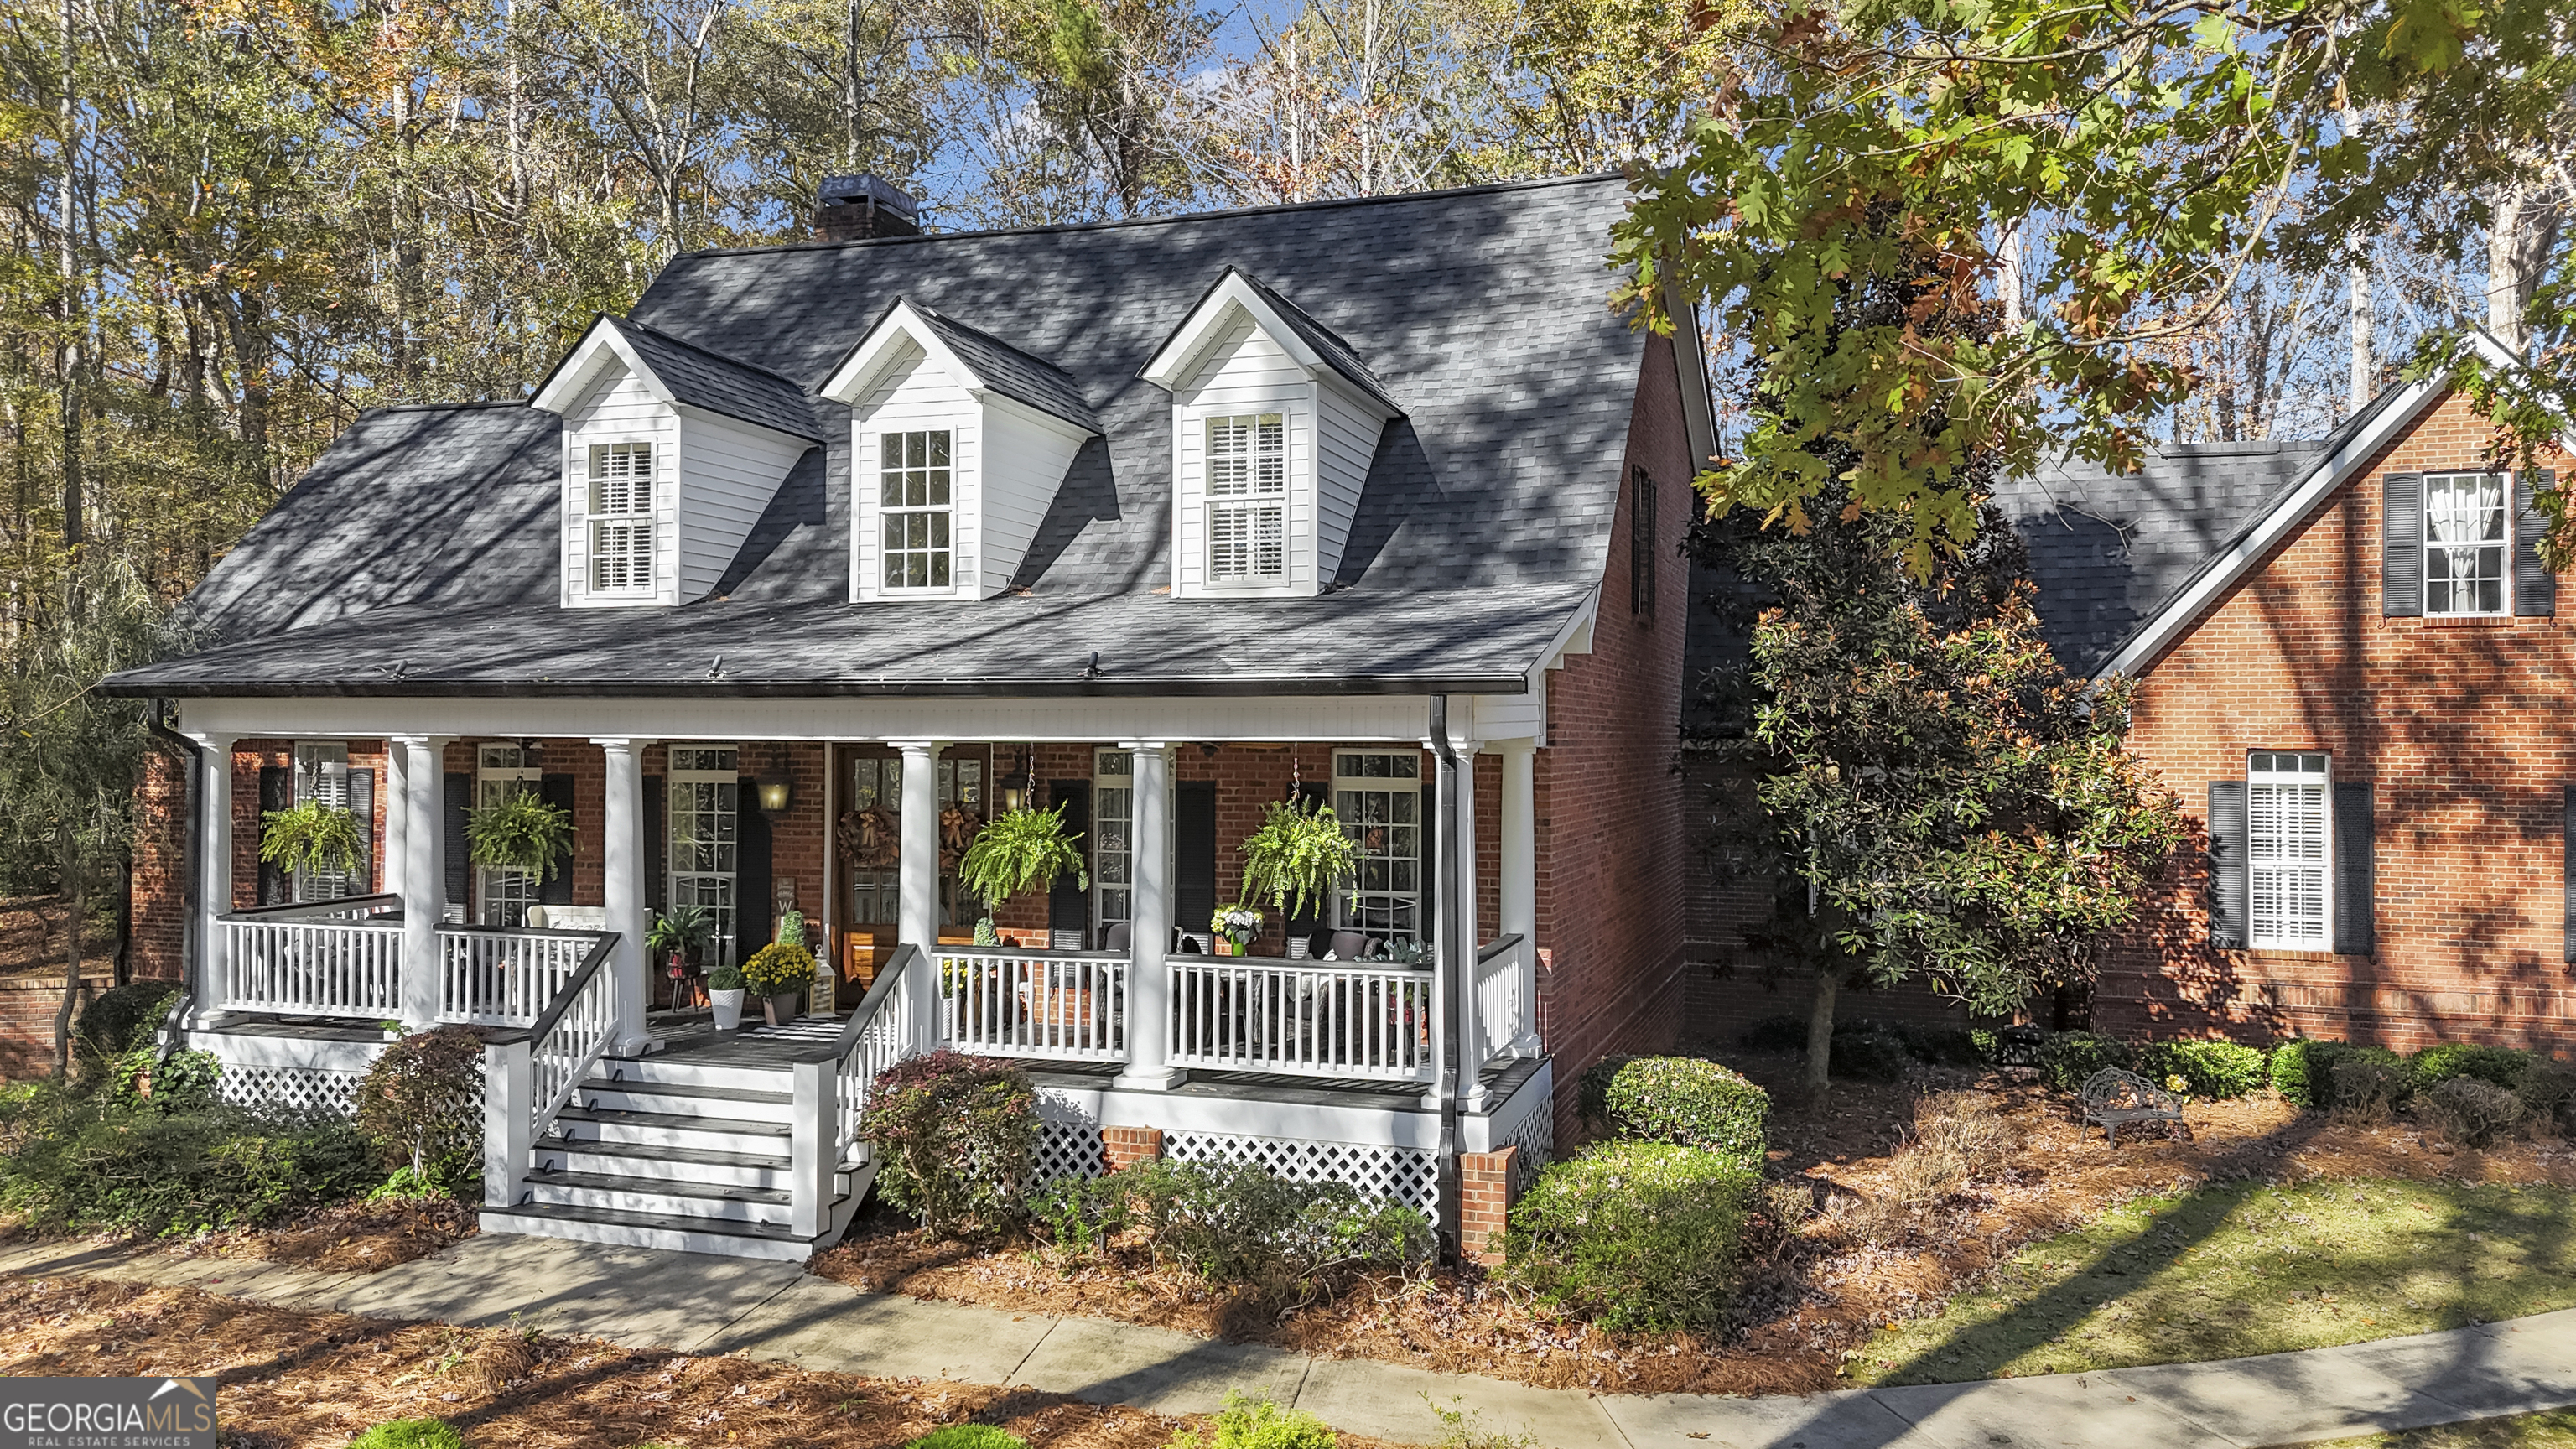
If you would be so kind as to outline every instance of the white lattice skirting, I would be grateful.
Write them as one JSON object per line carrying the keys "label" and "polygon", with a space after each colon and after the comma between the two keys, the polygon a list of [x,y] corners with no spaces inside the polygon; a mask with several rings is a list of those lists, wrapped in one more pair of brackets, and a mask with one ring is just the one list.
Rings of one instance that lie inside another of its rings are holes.
{"label": "white lattice skirting", "polygon": [[1166,1132],[1163,1145],[1166,1156],[1183,1161],[1255,1164],[1287,1180],[1303,1182],[1340,1181],[1367,1197],[1393,1199],[1437,1218],[1438,1153],[1425,1149],[1197,1132]]}
{"label": "white lattice skirting", "polygon": [[1042,1117],[1039,1135],[1032,1159],[1032,1186],[1042,1186],[1067,1177],[1098,1177],[1108,1172],[1100,1127],[1092,1122]]}
{"label": "white lattice skirting", "polygon": [[222,1069],[217,1092],[225,1101],[257,1111],[286,1113],[325,1112],[342,1116],[354,1115],[362,1074],[308,1068],[226,1064]]}

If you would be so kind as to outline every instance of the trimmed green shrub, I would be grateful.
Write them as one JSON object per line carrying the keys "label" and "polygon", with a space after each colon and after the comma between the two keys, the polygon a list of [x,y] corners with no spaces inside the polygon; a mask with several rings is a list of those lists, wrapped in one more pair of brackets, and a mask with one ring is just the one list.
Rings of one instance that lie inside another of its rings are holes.
{"label": "trimmed green shrub", "polygon": [[1578,1114],[1583,1124],[1596,1131],[1610,1131],[1609,1088],[1620,1070],[1640,1058],[1635,1055],[1607,1055],[1586,1068],[1578,1080]]}
{"label": "trimmed green shrub", "polygon": [[454,1025],[410,1034],[386,1046],[363,1078],[358,1093],[357,1124],[376,1149],[383,1168],[406,1170],[413,1177],[452,1187],[479,1176],[483,1166],[484,1046],[480,1032],[470,1026]]}
{"label": "trimmed green shrub", "polygon": [[2414,1094],[2428,1093],[2445,1082],[2464,1077],[2476,1079],[2509,1091],[2519,1085],[2532,1060],[2531,1054],[2514,1048],[2465,1044],[2441,1044],[2423,1050],[2406,1059],[2407,1089]]}
{"label": "trimmed green shrub", "polygon": [[114,1059],[141,1045],[150,1045],[170,997],[181,989],[182,983],[174,980],[147,980],[113,988],[97,996],[78,1018],[74,1030],[75,1042],[84,1055],[97,1062]]}
{"label": "trimmed green shrub", "polygon": [[1829,1066],[1830,1075],[1841,1079],[1886,1082],[1902,1080],[1913,1061],[1913,1054],[1897,1032],[1878,1022],[1863,1020],[1838,1027],[1831,1039]]}
{"label": "trimmed green shrub", "polygon": [[2333,1045],[2301,1038],[2276,1043],[2270,1055],[2268,1073],[2271,1086],[2285,1100],[2303,1109],[2315,1107],[2317,1087],[2325,1081],[2324,1072],[2311,1068],[2317,1048]]}
{"label": "trimmed green shrub", "polygon": [[176,1051],[162,1060],[156,1046],[141,1046],[117,1057],[110,1070],[110,1089],[129,1102],[165,1114],[204,1110],[216,1105],[222,1064],[212,1053],[198,1050]]}
{"label": "trimmed green shrub", "polygon": [[907,1442],[905,1449],[1028,1449],[1026,1441],[995,1426],[968,1423],[949,1425]]}
{"label": "trimmed green shrub", "polygon": [[2070,1093],[2079,1092],[2087,1080],[2104,1068],[2136,1069],[2136,1055],[2126,1042],[2089,1032],[2077,1031],[2052,1034],[2041,1047],[2038,1067],[2042,1080],[2052,1089]]}
{"label": "trimmed green shrub", "polygon": [[465,1449],[465,1441],[453,1426],[442,1420],[425,1418],[383,1422],[371,1427],[352,1441],[350,1449]]}
{"label": "trimmed green shrub", "polygon": [[1059,1180],[1035,1196],[1029,1213],[1035,1225],[1060,1249],[1087,1256],[1124,1231],[1139,1230],[1156,1261],[1188,1269],[1211,1283],[1244,1284],[1283,1309],[1329,1297],[1355,1273],[1371,1269],[1406,1268],[1429,1261],[1437,1249],[1433,1227],[1422,1213],[1392,1200],[1366,1198],[1345,1182],[1294,1182],[1255,1165],[1149,1159],[1102,1178]]}
{"label": "trimmed green shrub", "polygon": [[1764,1089],[1719,1063],[1694,1058],[1652,1057],[1629,1061],[1615,1074],[1606,1092],[1607,1117],[1618,1136],[1701,1148],[1758,1164],[1767,1146],[1766,1125],[1770,1101]]}
{"label": "trimmed green shrub", "polygon": [[879,1075],[869,1090],[857,1130],[877,1150],[880,1167],[876,1188],[886,1201],[915,1215],[936,1238],[1006,1231],[1021,1223],[1026,1209],[1023,1191],[1039,1128],[1036,1094],[1026,1072],[1014,1062],[941,1051],[903,1061]]}
{"label": "trimmed green shrub", "polygon": [[2519,1127],[2526,1114],[2524,1103],[2514,1092],[2478,1077],[2463,1075],[2444,1080],[2419,1099],[2427,1114],[2446,1139],[2461,1146],[2482,1147]]}
{"label": "trimmed green shrub", "polygon": [[1177,1431],[1167,1443],[1166,1449],[1334,1449],[1338,1441],[1333,1430],[1313,1414],[1283,1407],[1266,1397],[1246,1396],[1238,1390],[1229,1390],[1222,1409],[1214,1416],[1208,1438],[1189,1430]]}
{"label": "trimmed green shrub", "polygon": [[1549,1166],[1513,1210],[1505,1240],[1507,1271],[1549,1304],[1588,1315],[1609,1328],[1642,1330],[1710,1328],[1720,1323],[1738,1284],[1744,1226],[1759,1185],[1756,1172],[1717,1153],[1659,1143],[1619,1142],[1597,1146],[1574,1159]]}
{"label": "trimmed green shrub", "polygon": [[2330,1110],[2342,1118],[2371,1123],[2384,1121],[2404,1094],[2405,1076],[2403,1068],[2391,1052],[2362,1049],[2336,1056],[2330,1076]]}
{"label": "trimmed green shrub", "polygon": [[86,1092],[46,1082],[38,1091],[0,1099],[0,1210],[15,1212],[38,1232],[101,1231],[161,1235],[269,1222],[306,1208],[356,1196],[380,1180],[365,1139],[345,1120],[264,1118],[220,1103],[173,1111],[113,1090]]}
{"label": "trimmed green shrub", "polygon": [[1792,1015],[1777,1015],[1756,1020],[1739,1039],[1746,1049],[1773,1051],[1804,1051],[1808,1041],[1809,1023],[1807,1017]]}
{"label": "trimmed green shrub", "polygon": [[2268,1060],[2263,1050],[2227,1040],[2185,1040],[2144,1043],[2134,1049],[2138,1071],[2163,1085],[2172,1076],[2182,1077],[2193,1096],[2214,1099],[2242,1097],[2260,1089],[2268,1079]]}

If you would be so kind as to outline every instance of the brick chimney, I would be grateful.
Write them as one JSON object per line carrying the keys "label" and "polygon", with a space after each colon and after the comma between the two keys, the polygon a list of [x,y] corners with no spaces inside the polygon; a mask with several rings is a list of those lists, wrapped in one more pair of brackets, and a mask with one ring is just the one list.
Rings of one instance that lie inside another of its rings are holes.
{"label": "brick chimney", "polygon": [[829,242],[917,235],[920,231],[917,200],[905,192],[873,174],[826,176],[820,186],[814,239]]}

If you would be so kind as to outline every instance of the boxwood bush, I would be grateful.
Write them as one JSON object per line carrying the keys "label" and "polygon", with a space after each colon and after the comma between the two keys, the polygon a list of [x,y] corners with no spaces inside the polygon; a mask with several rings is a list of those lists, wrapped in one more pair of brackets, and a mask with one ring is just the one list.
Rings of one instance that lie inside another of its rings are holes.
{"label": "boxwood bush", "polygon": [[2269,1074],[2272,1085],[2284,1099],[2307,1110],[2332,1111],[2337,1105],[2333,1085],[2335,1066],[2342,1061],[2361,1060],[2402,1073],[2403,1062],[2395,1053],[2384,1048],[2360,1046],[2334,1041],[2296,1039],[2278,1044],[2271,1054]]}
{"label": "boxwood bush", "polygon": [[1026,1209],[1024,1188],[1039,1129],[1037,1096],[1026,1071],[1014,1062],[942,1050],[900,1062],[875,1078],[865,1101],[857,1130],[878,1153],[877,1193],[886,1201],[917,1216],[935,1239],[1007,1231],[1021,1223]]}
{"label": "boxwood bush", "polygon": [[1578,1114],[1584,1124],[1595,1131],[1607,1132],[1611,1129],[1609,1099],[1610,1084],[1622,1069],[1639,1058],[1633,1055],[1615,1054],[1601,1058],[1585,1070],[1578,1080]]}
{"label": "boxwood bush", "polygon": [[1547,1168],[1512,1211],[1505,1239],[1506,1271],[1547,1303],[1589,1316],[1608,1328],[1632,1330],[1709,1329],[1721,1323],[1739,1281],[1743,1230],[1760,1179],[1748,1166],[1715,1152],[1669,1144],[1625,1141],[1605,1144]]}
{"label": "boxwood bush", "polygon": [[2053,1034],[2040,1049],[2039,1070],[2043,1081],[2055,1090],[2071,1093],[2079,1092],[2090,1077],[2106,1068],[2136,1069],[2136,1056],[2129,1045],[2116,1039],[2089,1032],[2079,1031]]}
{"label": "boxwood bush", "polygon": [[2408,1092],[2425,1095],[2445,1082],[2464,1077],[2482,1081],[2509,1091],[2519,1086],[2532,1061],[2531,1053],[2507,1047],[2461,1044],[2441,1044],[2419,1051],[2405,1061]]}
{"label": "boxwood bush", "polygon": [[2172,1075],[2182,1077],[2193,1096],[2214,1099],[2243,1097],[2263,1087],[2268,1079],[2268,1055],[2261,1049],[2234,1042],[2217,1040],[2185,1040],[2145,1043],[2136,1049],[2137,1070],[2164,1086]]}
{"label": "boxwood bush", "polygon": [[1759,1163],[1767,1145],[1766,1126],[1770,1102],[1766,1090],[1717,1062],[1685,1057],[1647,1057],[1626,1062],[1613,1074],[1605,1092],[1605,1117],[1619,1137],[1701,1148],[1749,1163]]}

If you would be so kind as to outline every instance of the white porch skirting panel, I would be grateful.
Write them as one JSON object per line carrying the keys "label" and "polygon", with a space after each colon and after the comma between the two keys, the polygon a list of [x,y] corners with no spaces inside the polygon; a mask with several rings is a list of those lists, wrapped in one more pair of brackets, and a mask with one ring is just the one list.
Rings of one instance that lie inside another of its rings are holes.
{"label": "white porch skirting panel", "polygon": [[226,1102],[263,1112],[323,1111],[345,1116],[354,1114],[360,1083],[386,1043],[324,1037],[277,1035],[199,1030],[185,1033],[184,1048],[213,1054],[221,1067],[217,1093]]}

